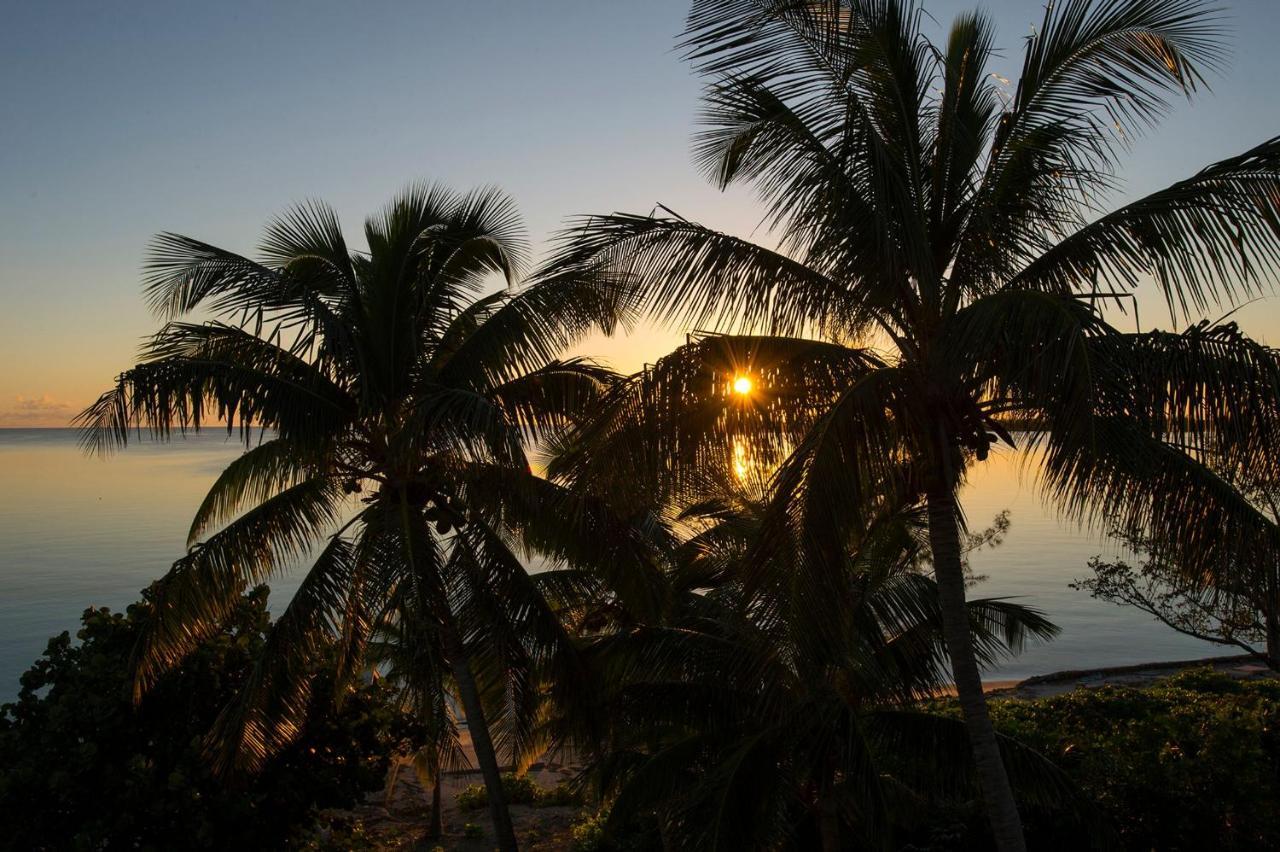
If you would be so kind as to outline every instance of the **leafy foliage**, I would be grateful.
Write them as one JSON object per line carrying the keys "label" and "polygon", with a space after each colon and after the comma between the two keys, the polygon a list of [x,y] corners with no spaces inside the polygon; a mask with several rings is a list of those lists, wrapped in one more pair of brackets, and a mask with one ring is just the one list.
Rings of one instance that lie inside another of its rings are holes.
{"label": "leafy foliage", "polygon": [[[1271,530],[1230,483],[1230,472],[1276,465],[1280,359],[1227,322],[1192,324],[1182,332],[1121,333],[1099,310],[1097,288],[1157,280],[1175,317],[1262,292],[1280,269],[1280,140],[1272,139],[1114,211],[1104,212],[1127,138],[1154,125],[1176,97],[1197,94],[1225,50],[1221,23],[1207,0],[1060,0],[1025,44],[1022,77],[1007,100],[988,70],[996,40],[988,17],[966,13],[935,46],[915,0],[695,0],[681,46],[708,83],[695,158],[715,183],[753,182],[779,245],[765,249],[673,214],[588,216],[573,226],[549,263],[526,280],[527,245],[511,202],[499,192],[412,185],[364,225],[367,253],[350,250],[333,211],[317,202],[298,206],[268,226],[258,261],[176,234],[160,235],[147,269],[146,294],[165,322],[135,366],[81,416],[86,446],[107,450],[143,428],[160,437],[218,422],[243,435],[274,434],[220,476],[191,525],[192,547],[165,578],[138,647],[134,683],[140,697],[220,631],[244,590],[314,553],[311,569],[215,732],[221,769],[259,769],[301,734],[318,685],[307,660],[336,637],[338,684],[348,683],[384,639],[397,645],[398,682],[430,732],[436,769],[457,752],[457,730],[443,697],[455,692],[465,708],[501,847],[514,848],[497,754],[518,766],[568,739],[596,749],[604,786],[617,793],[610,822],[643,816],[688,845],[721,848],[875,836],[926,779],[983,798],[998,847],[1024,848],[1010,778],[1030,807],[1068,794],[1040,757],[995,735],[981,690],[980,665],[1051,627],[1037,613],[1004,601],[966,601],[959,484],[998,440],[1041,450],[1040,481],[1066,514],[1151,540],[1193,589],[1241,581],[1226,575],[1274,546]],[[642,306],[660,318],[737,332],[697,338],[629,381],[560,352],[590,329],[614,330]],[[957,685],[968,737],[946,720],[901,713],[901,703],[935,689],[949,674]],[[728,502],[707,487],[754,466],[765,500]],[[532,475],[533,443],[555,450],[549,481]],[[880,772],[890,742],[923,759]],[[534,579],[520,559],[541,553],[554,569]],[[708,528],[684,538],[676,528],[702,519]],[[181,320],[196,309],[213,313],[203,325]],[[969,744],[979,782],[958,757]],[[757,390],[734,394],[744,372]]]}
{"label": "leafy foliage", "polygon": [[87,609],[74,644],[66,632],[50,640],[46,653],[23,676],[19,699],[0,710],[0,820],[5,826],[4,849],[181,848],[185,849],[280,848],[295,833],[304,830],[316,809],[348,806],[381,785],[393,755],[412,747],[418,731],[380,686],[344,687],[340,709],[332,710],[333,665],[317,659],[320,683],[298,739],[263,773],[244,784],[228,785],[213,774],[201,743],[219,710],[249,678],[269,627],[264,586],[240,598],[229,620],[177,669],[160,678],[143,703],[135,708],[131,700],[131,652],[154,614],[154,594],[148,593],[124,613]]}
{"label": "leafy foliage", "polygon": [[[938,690],[947,678],[936,590],[922,570],[927,549],[921,540],[919,515],[908,512],[872,531],[845,553],[838,580],[824,587],[830,601],[811,601],[797,578],[813,570],[800,551],[774,549],[760,565],[760,538],[767,505],[744,489],[713,494],[680,513],[682,538],[667,576],[674,589],[662,620],[645,622],[606,604],[578,623],[597,685],[591,703],[565,709],[566,738],[592,760],[588,772],[611,805],[603,836],[594,825],[583,829],[596,844],[661,843],[687,849],[812,848],[829,814],[844,836],[865,843],[887,842],[904,816],[904,790],[933,787],[973,789],[963,758],[964,730],[950,721],[907,711],[909,702]],[[982,660],[991,662],[1019,647],[1026,637],[1051,637],[1056,629],[1035,611],[1002,600],[973,600],[968,607]],[[1018,778],[1030,795],[1049,790],[1068,801],[1070,797],[1046,762],[1008,741]],[[1001,524],[967,542],[970,547],[994,546]],[[893,769],[882,758],[886,752],[896,756]]]}
{"label": "leafy foliage", "polygon": [[1174,630],[1209,642],[1236,647],[1265,659],[1272,668],[1280,668],[1280,532],[1274,486],[1247,482],[1231,475],[1228,480],[1240,495],[1240,499],[1254,508],[1259,536],[1249,560],[1236,560],[1228,564],[1208,566],[1206,583],[1193,581],[1174,555],[1169,555],[1157,540],[1122,534],[1131,550],[1143,561],[1136,567],[1123,559],[1107,561],[1098,556],[1088,562],[1093,576],[1073,582],[1072,587],[1086,590],[1096,598],[1139,609]]}
{"label": "leafy foliage", "polygon": [[1143,561],[1136,567],[1124,560],[1107,561],[1095,556],[1089,563],[1092,576],[1073,582],[1072,587],[1088,591],[1094,597],[1117,604],[1134,607],[1180,633],[1218,644],[1238,647],[1248,653],[1257,655],[1274,665],[1275,636],[1268,637],[1268,612],[1273,623],[1276,617],[1274,604],[1258,608],[1252,595],[1219,594],[1213,589],[1203,590],[1188,586],[1176,570],[1152,560]]}
{"label": "leafy foliage", "polygon": [[[1195,850],[1202,849],[1243,850],[1274,848],[1280,841],[1280,817],[1273,805],[1280,793],[1280,744],[1276,734],[1280,713],[1280,687],[1273,681],[1240,682],[1208,671],[1189,671],[1149,689],[1107,687],[1036,700],[1002,700],[991,705],[997,730],[1050,757],[1109,818],[1128,849]],[[922,811],[915,849],[947,850],[987,848],[971,805]],[[1023,807],[1032,848],[1050,850],[1083,848],[1053,815],[1034,807]]]}
{"label": "leafy foliage", "polygon": [[[457,727],[444,709],[446,691],[457,688],[486,783],[498,787],[498,754],[517,764],[542,750],[534,734],[546,666],[556,697],[575,688],[574,646],[539,595],[517,553],[536,545],[558,563],[598,568],[612,578],[643,565],[644,556],[610,562],[565,542],[599,523],[576,508],[581,501],[532,475],[527,448],[574,423],[609,389],[612,373],[583,359],[559,359],[562,349],[594,328],[609,332],[632,316],[635,295],[623,279],[595,269],[525,278],[528,246],[512,201],[492,187],[459,194],[438,185],[413,184],[364,224],[365,253],[348,248],[334,211],[319,202],[303,203],[268,225],[258,261],[174,233],[158,236],[147,269],[146,294],[166,323],[145,346],[143,358],[79,417],[85,447],[104,452],[127,445],[135,428],[160,438],[217,424],[244,437],[247,452],[220,475],[192,522],[190,547],[157,587],[156,616],[146,623],[135,660],[136,699],[222,628],[243,590],[311,557],[312,563],[291,603],[271,630],[251,675],[217,719],[211,736],[220,772],[257,771],[298,737],[316,685],[308,662],[320,646],[338,638],[338,679],[347,683],[361,671],[376,627],[401,625],[402,658],[425,666],[409,684],[420,719],[433,731],[432,762],[458,754]],[[515,845],[499,792],[490,793],[500,846]],[[198,310],[213,314],[205,324],[180,319]]]}
{"label": "leafy foliage", "polygon": [[[558,807],[582,804],[582,796],[563,783],[549,789],[538,785],[530,776],[511,773],[503,773],[502,782],[508,804],[530,805],[540,807]],[[487,790],[483,785],[469,785],[457,794],[456,800],[460,808],[465,811],[480,810],[488,805]]]}

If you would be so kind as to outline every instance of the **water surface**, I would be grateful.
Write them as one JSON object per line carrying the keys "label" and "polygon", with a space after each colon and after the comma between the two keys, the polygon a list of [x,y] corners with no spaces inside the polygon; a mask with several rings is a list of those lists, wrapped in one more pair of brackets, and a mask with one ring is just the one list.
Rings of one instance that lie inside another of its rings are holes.
{"label": "water surface", "polygon": [[[48,638],[63,630],[75,631],[80,613],[88,606],[124,607],[183,553],[191,517],[217,472],[243,449],[237,441],[215,431],[164,444],[143,442],[105,459],[84,456],[70,430],[0,430],[0,702],[16,694],[18,677],[42,651]],[[973,570],[990,578],[972,592],[984,596],[1012,596],[1044,610],[1063,628],[1059,640],[1027,651],[990,674],[994,678],[1018,678],[1056,670],[1225,654],[1234,652],[1177,634],[1137,612],[1096,601],[1067,587],[1072,578],[1085,576],[1091,555],[1119,553],[1115,544],[1056,519],[1038,500],[1032,481],[1019,475],[1022,466],[1015,455],[1005,452],[976,470],[961,497],[972,527],[985,527],[1000,510],[1010,509],[1012,526],[1003,546],[972,555]],[[279,609],[297,584],[294,576],[273,583],[273,609]]]}

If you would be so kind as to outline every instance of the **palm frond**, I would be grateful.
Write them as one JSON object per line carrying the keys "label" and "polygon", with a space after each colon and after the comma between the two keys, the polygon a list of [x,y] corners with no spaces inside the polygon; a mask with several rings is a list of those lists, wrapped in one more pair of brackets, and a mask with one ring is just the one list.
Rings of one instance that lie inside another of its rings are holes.
{"label": "palm frond", "polygon": [[1085,291],[1103,284],[1132,290],[1149,275],[1161,286],[1170,309],[1186,315],[1270,288],[1280,267],[1280,140],[1279,136],[1237,156],[1210,165],[1192,177],[1136,201],[1102,217],[1069,236],[1039,256],[1008,282],[1008,288],[1033,288],[1065,293]]}
{"label": "palm frond", "polygon": [[1229,475],[1250,471],[1260,479],[1274,471],[1273,444],[1280,431],[1280,353],[1245,336],[1234,323],[1211,324],[1203,321],[1179,333],[1157,331],[1100,338],[1094,345],[1096,361],[1107,362],[1124,383],[1101,400],[1105,414],[1127,415],[1133,424],[1199,457],[1210,460]]}
{"label": "palm frond", "polygon": [[[846,385],[873,369],[878,362],[872,352],[820,341],[749,335],[707,335],[693,341],[611,390],[591,422],[576,432],[549,466],[549,475],[632,505],[659,506],[671,497],[698,494],[717,471],[733,473],[735,439],[749,441],[754,463],[767,471],[828,410]],[[733,385],[741,377],[752,383],[748,395],[736,392]]]}
{"label": "palm frond", "polygon": [[442,452],[458,455],[477,461],[497,461],[522,468],[528,465],[518,424],[495,398],[466,388],[434,385],[422,389],[415,395],[412,406],[406,413],[404,425],[392,439],[397,451],[427,456]]}
{"label": "palm frond", "polygon": [[265,263],[288,271],[300,279],[318,282],[313,291],[325,296],[350,295],[356,287],[355,271],[336,212],[324,202],[313,200],[297,205],[268,224],[260,250]]}
{"label": "palm frond", "polygon": [[139,700],[161,674],[176,665],[206,638],[216,632],[246,587],[266,581],[307,553],[318,536],[336,523],[342,492],[332,480],[325,478],[308,479],[269,498],[191,550],[155,585],[154,616],[140,635],[134,654],[134,697]]}
{"label": "palm frond", "polygon": [[483,661],[489,651],[497,652],[492,661],[498,665],[505,691],[504,712],[490,718],[500,727],[495,745],[505,748],[517,764],[534,759],[546,749],[545,729],[540,725],[544,682],[559,705],[568,707],[589,684],[574,641],[533,582],[526,568],[499,534],[484,523],[470,523],[454,541],[467,582],[458,607],[460,618],[468,627],[467,643],[480,650],[475,659]]}
{"label": "palm frond", "polygon": [[1103,164],[1109,163],[1112,143],[1154,124],[1169,108],[1168,94],[1191,95],[1204,84],[1204,73],[1222,65],[1224,33],[1217,8],[1205,0],[1065,0],[1047,6],[1041,25],[1027,45],[1019,86],[1000,143],[1015,141],[1043,125],[1068,126],[1074,132],[1062,141]]}
{"label": "palm frond", "polygon": [[319,660],[331,649],[355,574],[356,548],[348,541],[335,535],[319,554],[282,614],[272,625],[249,678],[232,703],[221,711],[207,739],[218,773],[257,772],[271,756],[299,736],[311,711],[312,685]]}
{"label": "palm frond", "polygon": [[832,599],[829,586],[838,577],[847,557],[850,541],[855,541],[879,519],[895,514],[914,496],[905,469],[914,414],[909,387],[897,367],[871,370],[851,384],[804,436],[775,474],[771,499],[773,505],[764,525],[761,546],[766,552],[795,541],[809,570],[804,574],[812,580],[813,604]]}
{"label": "palm frond", "polygon": [[792,334],[813,327],[843,323],[854,326],[859,313],[855,293],[824,275],[780,253],[679,218],[616,214],[581,218],[562,234],[560,248],[547,267],[561,274],[587,274],[602,268],[630,283],[655,319],[688,327],[701,327],[709,323],[772,334]]}
{"label": "palm frond", "polygon": [[144,270],[144,293],[151,308],[167,320],[206,305],[216,314],[228,314],[287,305],[297,286],[287,275],[236,254],[188,237],[166,232],[155,237]]}
{"label": "palm frond", "polygon": [[225,423],[229,433],[238,427],[246,442],[253,428],[274,428],[281,437],[315,446],[344,429],[355,410],[349,395],[320,369],[296,355],[239,327],[213,323],[200,325],[171,323],[149,344],[150,359],[121,375],[116,385],[76,418],[83,447],[102,453],[127,444],[132,429],[146,430],[153,438],[167,439],[174,429],[199,431],[209,421]]}
{"label": "palm frond", "polygon": [[188,535],[187,546],[192,547],[202,534],[211,527],[224,523],[247,503],[259,503],[317,473],[324,467],[322,458],[316,457],[301,445],[277,437],[249,449],[223,469],[195,513]]}
{"label": "palm frond", "polygon": [[[1124,385],[1113,361],[1104,357],[1106,341],[1120,335],[1103,322],[1093,306],[1085,299],[1036,291],[1010,289],[982,297],[957,312],[944,342],[945,361],[963,371],[958,379],[986,400],[985,412],[958,412],[959,421],[951,425],[958,434],[980,434],[984,443],[994,434],[1000,434],[999,415],[1011,413],[1028,417],[1051,416],[1059,433],[1082,443],[1091,440],[1092,419],[1102,408],[1102,399]],[[1005,432],[1004,440],[1013,441]]]}
{"label": "palm frond", "polygon": [[550,437],[559,431],[585,420],[588,415],[605,396],[618,376],[611,370],[581,357],[554,361],[490,389],[490,393],[530,444]]}
{"label": "palm frond", "polygon": [[533,475],[490,466],[478,466],[467,475],[467,502],[471,509],[518,538],[530,554],[535,554],[552,567],[569,567],[596,576],[632,613],[653,618],[661,611],[666,587],[659,570],[665,554],[672,546],[670,532],[651,515],[625,516],[606,500],[563,487]]}
{"label": "palm frond", "polygon": [[1067,514],[1098,526],[1158,542],[1159,552],[1180,566],[1189,585],[1202,588],[1233,580],[1231,567],[1256,564],[1260,554],[1276,550],[1275,527],[1231,484],[1203,462],[1150,433],[1125,416],[1095,418],[1095,439],[1088,444],[1056,439],[1052,432],[1043,436],[1044,452],[1041,475],[1048,494]]}
{"label": "palm frond", "polygon": [[942,59],[942,96],[937,106],[936,129],[932,143],[931,170],[929,188],[929,214],[931,242],[940,255],[938,261],[951,256],[970,207],[980,167],[994,128],[1000,103],[986,70],[995,48],[992,21],[981,12],[961,15],[953,22]]}
{"label": "palm frond", "polygon": [[504,298],[500,304],[484,311],[482,319],[447,352],[447,360],[438,366],[440,381],[484,390],[505,383],[560,357],[566,349],[591,332],[602,331],[609,334],[631,323],[638,303],[634,288],[623,278],[599,269],[558,271],[544,271],[533,282]]}

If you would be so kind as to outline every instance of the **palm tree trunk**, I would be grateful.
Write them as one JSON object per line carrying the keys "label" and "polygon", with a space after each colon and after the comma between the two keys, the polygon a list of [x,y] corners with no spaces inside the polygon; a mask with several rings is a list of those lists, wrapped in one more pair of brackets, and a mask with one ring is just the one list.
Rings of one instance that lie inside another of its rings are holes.
{"label": "palm tree trunk", "polygon": [[454,624],[449,623],[444,631],[451,665],[473,745],[486,787],[488,805],[498,847],[503,852],[517,852],[518,848],[509,808],[502,784],[501,773],[476,683],[470,668],[467,653]]}
{"label": "palm tree trunk", "polygon": [[1280,613],[1273,607],[1264,613],[1266,636],[1266,653],[1268,666],[1274,670],[1280,670]]}
{"label": "palm tree trunk", "polygon": [[829,792],[824,801],[820,803],[818,816],[820,837],[822,852],[840,852],[841,847],[840,838],[840,826],[838,813],[835,804],[833,795]]}
{"label": "palm tree trunk", "polygon": [[442,790],[441,773],[437,771],[433,780],[431,802],[430,823],[428,833],[429,839],[438,839],[443,835],[442,816]]}
{"label": "palm tree trunk", "polygon": [[997,847],[1002,852],[1026,852],[1025,839],[1013,792],[1001,757],[995,732],[989,716],[971,636],[966,605],[957,508],[953,478],[944,474],[931,483],[927,493],[929,533],[944,633],[959,701],[964,717],[987,815]]}

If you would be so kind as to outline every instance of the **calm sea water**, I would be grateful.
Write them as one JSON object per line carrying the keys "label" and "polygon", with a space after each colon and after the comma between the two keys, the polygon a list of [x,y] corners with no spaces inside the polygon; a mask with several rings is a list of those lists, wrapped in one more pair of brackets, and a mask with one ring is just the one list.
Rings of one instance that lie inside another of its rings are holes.
{"label": "calm sea water", "polygon": [[[210,432],[168,444],[140,443],[104,460],[81,453],[70,430],[0,430],[0,702],[16,695],[18,677],[42,651],[48,638],[65,629],[74,632],[81,612],[88,606],[123,607],[182,554],[191,517],[216,473],[242,450],[238,442]],[[1179,635],[1133,611],[1098,602],[1067,587],[1068,582],[1087,573],[1086,563],[1092,555],[1120,553],[1115,544],[1059,521],[1040,504],[1031,481],[1023,481],[1015,455],[997,455],[975,473],[961,498],[972,527],[984,527],[1001,510],[1010,509],[1012,526],[1003,546],[972,555],[974,571],[990,578],[973,591],[983,596],[1014,596],[1045,611],[1064,629],[1057,641],[1029,649],[988,676],[995,678],[1019,678],[1055,670],[1225,654],[1232,652]],[[286,577],[272,585],[274,609],[281,607],[296,586],[296,577]]]}

